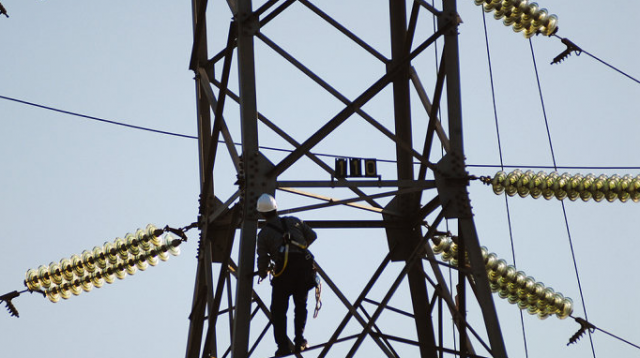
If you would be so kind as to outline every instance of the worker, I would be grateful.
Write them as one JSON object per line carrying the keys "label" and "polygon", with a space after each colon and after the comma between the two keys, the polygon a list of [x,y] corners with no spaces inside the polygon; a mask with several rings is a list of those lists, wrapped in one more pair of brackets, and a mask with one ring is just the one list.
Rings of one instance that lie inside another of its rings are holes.
{"label": "worker", "polygon": [[258,274],[263,280],[270,271],[273,276],[271,282],[272,288],[271,311],[275,342],[277,346],[276,357],[284,356],[292,353],[287,334],[287,314],[289,303],[289,298],[293,295],[294,308],[294,352],[301,352],[309,346],[303,335],[307,318],[307,307],[308,291],[317,285],[313,268],[313,257],[306,248],[317,238],[316,233],[306,223],[295,217],[279,217],[275,198],[268,194],[262,194],[257,201],[257,210],[266,221],[264,226],[258,234],[257,245],[257,260]]}

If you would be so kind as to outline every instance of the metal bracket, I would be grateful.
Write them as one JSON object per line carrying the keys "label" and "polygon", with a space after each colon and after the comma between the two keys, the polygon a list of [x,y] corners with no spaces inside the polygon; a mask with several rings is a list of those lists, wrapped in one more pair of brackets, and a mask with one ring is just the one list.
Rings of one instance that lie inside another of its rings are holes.
{"label": "metal bracket", "polygon": [[459,218],[472,218],[472,213],[467,190],[466,188],[469,182],[469,176],[465,169],[464,159],[454,152],[445,155],[437,164],[434,172],[436,185],[445,215],[446,219]]}

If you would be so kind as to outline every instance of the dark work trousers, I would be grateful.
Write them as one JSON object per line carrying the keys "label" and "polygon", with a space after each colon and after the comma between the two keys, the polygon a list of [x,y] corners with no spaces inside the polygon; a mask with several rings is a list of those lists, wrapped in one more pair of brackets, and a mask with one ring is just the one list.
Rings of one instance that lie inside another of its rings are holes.
{"label": "dark work trousers", "polygon": [[307,302],[309,289],[305,287],[304,281],[305,275],[305,268],[309,266],[305,259],[305,255],[301,253],[289,253],[288,263],[283,273],[279,276],[272,279],[272,293],[271,310],[275,341],[278,347],[288,347],[287,324],[287,314],[289,302],[289,297],[293,295],[293,301],[295,306],[294,313],[295,343],[301,343],[304,338],[303,335],[307,317]]}

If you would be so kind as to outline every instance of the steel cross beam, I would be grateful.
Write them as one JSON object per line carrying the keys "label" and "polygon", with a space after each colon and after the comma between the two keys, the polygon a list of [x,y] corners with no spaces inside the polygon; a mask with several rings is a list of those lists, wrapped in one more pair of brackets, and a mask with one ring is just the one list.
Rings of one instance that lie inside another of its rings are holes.
{"label": "steel cross beam", "polygon": [[[186,358],[217,357],[219,347],[228,346],[223,356],[246,358],[255,354],[270,326],[266,323],[253,342],[252,323],[260,311],[270,320],[269,309],[253,288],[256,236],[260,224],[255,209],[256,199],[262,192],[280,192],[302,196],[306,203],[281,212],[312,214],[321,209],[343,207],[377,216],[374,221],[343,217],[339,220],[316,217],[306,221],[316,229],[370,228],[385,231],[390,251],[355,302],[351,303],[335,281],[320,269],[323,278],[347,309],[346,317],[327,341],[311,348],[321,348],[320,357],[327,356],[334,344],[355,341],[347,356],[354,356],[365,339],[370,338],[386,356],[399,356],[398,344],[414,346],[421,357],[439,357],[445,352],[467,357],[477,356],[470,340],[476,339],[492,357],[507,357],[484,267],[466,190],[469,179],[464,167],[457,33],[459,22],[455,0],[443,0],[442,12],[421,0],[388,0],[390,58],[368,43],[309,0],[264,1],[255,11],[251,0],[227,0],[225,6],[229,8],[233,19],[227,34],[226,45],[213,58],[208,58],[207,11],[214,1],[192,0],[194,41],[189,66],[195,73],[198,119],[201,191],[199,224],[201,236]],[[288,52],[282,44],[261,30],[295,6],[316,16],[385,67],[386,71],[360,95],[350,99]],[[258,110],[258,83],[256,73],[256,39],[345,106],[338,114],[317,125],[319,129],[305,139],[269,119]],[[335,172],[322,156],[310,151],[349,121],[353,115],[358,117],[395,146],[393,179],[377,181],[335,177]],[[447,287],[441,269],[428,245],[443,218],[457,220],[461,250],[469,257],[469,267],[460,270],[458,288],[460,306],[455,305],[452,298],[456,287]],[[437,41],[445,43],[431,103],[413,61]],[[489,345],[482,341],[466,320],[465,312],[467,279],[473,287],[485,322]],[[416,340],[389,334],[378,320],[385,310],[414,319]],[[259,122],[294,149],[272,163],[259,143]],[[367,297],[383,272],[394,261],[404,265],[401,273],[379,303]],[[214,188],[215,178],[222,177],[215,165],[224,147],[233,164],[231,176],[224,172],[238,187],[234,194]],[[362,109],[375,97],[380,96],[387,87],[391,89],[392,125],[388,126],[369,109]],[[294,168],[305,157],[330,176],[330,180],[295,179]],[[461,349],[445,347],[442,332],[445,311],[449,313],[459,331]],[[416,30],[421,13],[437,18],[438,28],[433,35],[419,43]],[[398,292],[406,275],[410,313],[390,307],[388,303]],[[413,149],[415,117],[426,118],[423,149]],[[362,332],[354,335],[343,331],[351,317],[362,326]],[[416,93],[425,113],[416,116],[410,102]],[[432,162],[433,148],[439,144],[446,153],[437,163]],[[225,107],[228,99],[238,103],[239,114],[233,116]],[[438,116],[445,100],[448,121],[445,127]],[[229,322],[227,335],[217,317],[227,313]],[[375,303],[377,307],[373,314],[366,313],[363,302]],[[238,265],[230,256],[237,235]],[[237,152],[232,133],[240,138],[241,154]],[[214,282],[214,264],[219,264],[218,280]],[[339,191],[338,197],[326,196],[327,190]],[[427,259],[432,274],[426,273],[423,259]],[[225,291],[228,308],[220,309]],[[300,189],[321,190],[323,194],[304,191]],[[345,191],[355,193],[356,197],[343,195]],[[415,160],[419,165],[418,173],[414,173]],[[412,5],[408,20],[407,3]],[[222,68],[217,77],[214,68]],[[443,300],[449,310],[442,310]],[[226,146],[217,145],[222,138]]]}

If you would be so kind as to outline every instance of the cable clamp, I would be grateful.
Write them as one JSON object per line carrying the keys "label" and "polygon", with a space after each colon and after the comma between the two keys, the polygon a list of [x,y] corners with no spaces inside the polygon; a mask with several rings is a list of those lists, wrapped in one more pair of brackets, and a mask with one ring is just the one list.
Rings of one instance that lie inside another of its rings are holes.
{"label": "cable clamp", "polygon": [[584,319],[583,319],[579,317],[578,318],[574,318],[576,322],[578,322],[581,326],[579,330],[569,339],[569,343],[567,343],[567,346],[573,343],[576,343],[585,333],[588,329],[592,334],[595,331],[596,327]]}
{"label": "cable clamp", "polygon": [[568,57],[572,52],[575,52],[578,57],[581,54],[583,50],[568,39],[566,38],[561,38],[561,42],[567,46],[567,47],[564,51],[554,58],[551,64],[558,64]]}

